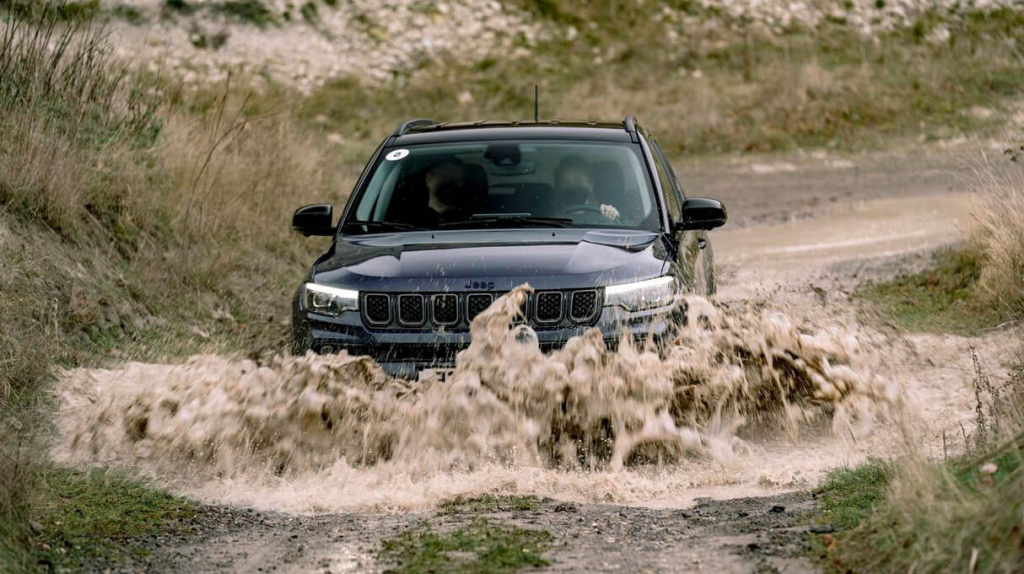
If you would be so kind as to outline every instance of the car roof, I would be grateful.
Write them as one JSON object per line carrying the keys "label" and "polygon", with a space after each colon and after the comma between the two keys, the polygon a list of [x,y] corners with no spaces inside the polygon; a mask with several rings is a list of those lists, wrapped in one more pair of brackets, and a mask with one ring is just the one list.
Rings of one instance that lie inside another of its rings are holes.
{"label": "car roof", "polygon": [[545,120],[536,122],[483,120],[475,122],[453,123],[422,119],[410,120],[403,123],[393,132],[391,146],[397,146],[433,143],[527,139],[557,139],[626,142],[636,141],[636,122],[630,115],[626,120],[618,122],[587,120]]}

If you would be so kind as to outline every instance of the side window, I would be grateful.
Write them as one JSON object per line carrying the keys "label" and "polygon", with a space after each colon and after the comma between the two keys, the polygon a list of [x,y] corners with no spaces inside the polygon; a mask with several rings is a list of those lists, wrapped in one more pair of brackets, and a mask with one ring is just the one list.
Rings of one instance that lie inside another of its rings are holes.
{"label": "side window", "polygon": [[651,139],[651,145],[658,175],[662,189],[670,215],[673,220],[678,220],[681,216],[681,193],[678,185],[670,166],[664,157],[656,141]]}

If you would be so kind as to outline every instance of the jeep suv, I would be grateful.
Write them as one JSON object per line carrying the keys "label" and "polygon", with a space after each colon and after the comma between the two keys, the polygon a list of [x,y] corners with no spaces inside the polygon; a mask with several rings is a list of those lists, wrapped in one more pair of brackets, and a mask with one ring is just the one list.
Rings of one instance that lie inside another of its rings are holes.
{"label": "jeep suv", "polygon": [[293,300],[292,352],[368,354],[393,376],[412,378],[425,369],[451,369],[456,353],[469,345],[469,323],[496,298],[522,284],[533,286],[521,320],[533,329],[541,349],[552,350],[589,328],[599,328],[610,346],[627,331],[639,338],[671,333],[682,293],[713,294],[715,287],[712,253],[706,231],[726,223],[726,208],[715,199],[687,198],[653,136],[630,115],[621,122],[509,122],[443,123],[422,119],[405,121],[379,145],[359,179],[336,226],[331,204],[306,205],[295,212],[291,226],[301,234],[333,237],[330,248],[316,260]]}

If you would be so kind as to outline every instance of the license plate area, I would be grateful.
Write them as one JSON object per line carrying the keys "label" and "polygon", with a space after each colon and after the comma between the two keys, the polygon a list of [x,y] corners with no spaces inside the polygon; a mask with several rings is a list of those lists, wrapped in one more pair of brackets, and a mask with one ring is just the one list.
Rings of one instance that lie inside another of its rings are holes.
{"label": "license plate area", "polygon": [[430,368],[420,369],[418,379],[420,382],[429,378],[434,378],[442,383],[450,380],[455,370],[452,366],[448,368]]}

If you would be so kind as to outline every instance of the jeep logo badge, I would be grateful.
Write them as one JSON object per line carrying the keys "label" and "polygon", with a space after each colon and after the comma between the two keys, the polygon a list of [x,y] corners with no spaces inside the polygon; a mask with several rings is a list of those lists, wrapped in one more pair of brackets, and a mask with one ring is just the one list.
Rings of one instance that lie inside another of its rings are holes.
{"label": "jeep logo badge", "polygon": [[489,282],[483,281],[469,281],[465,283],[464,288],[468,290],[470,289],[475,290],[495,290],[495,284],[493,281]]}

